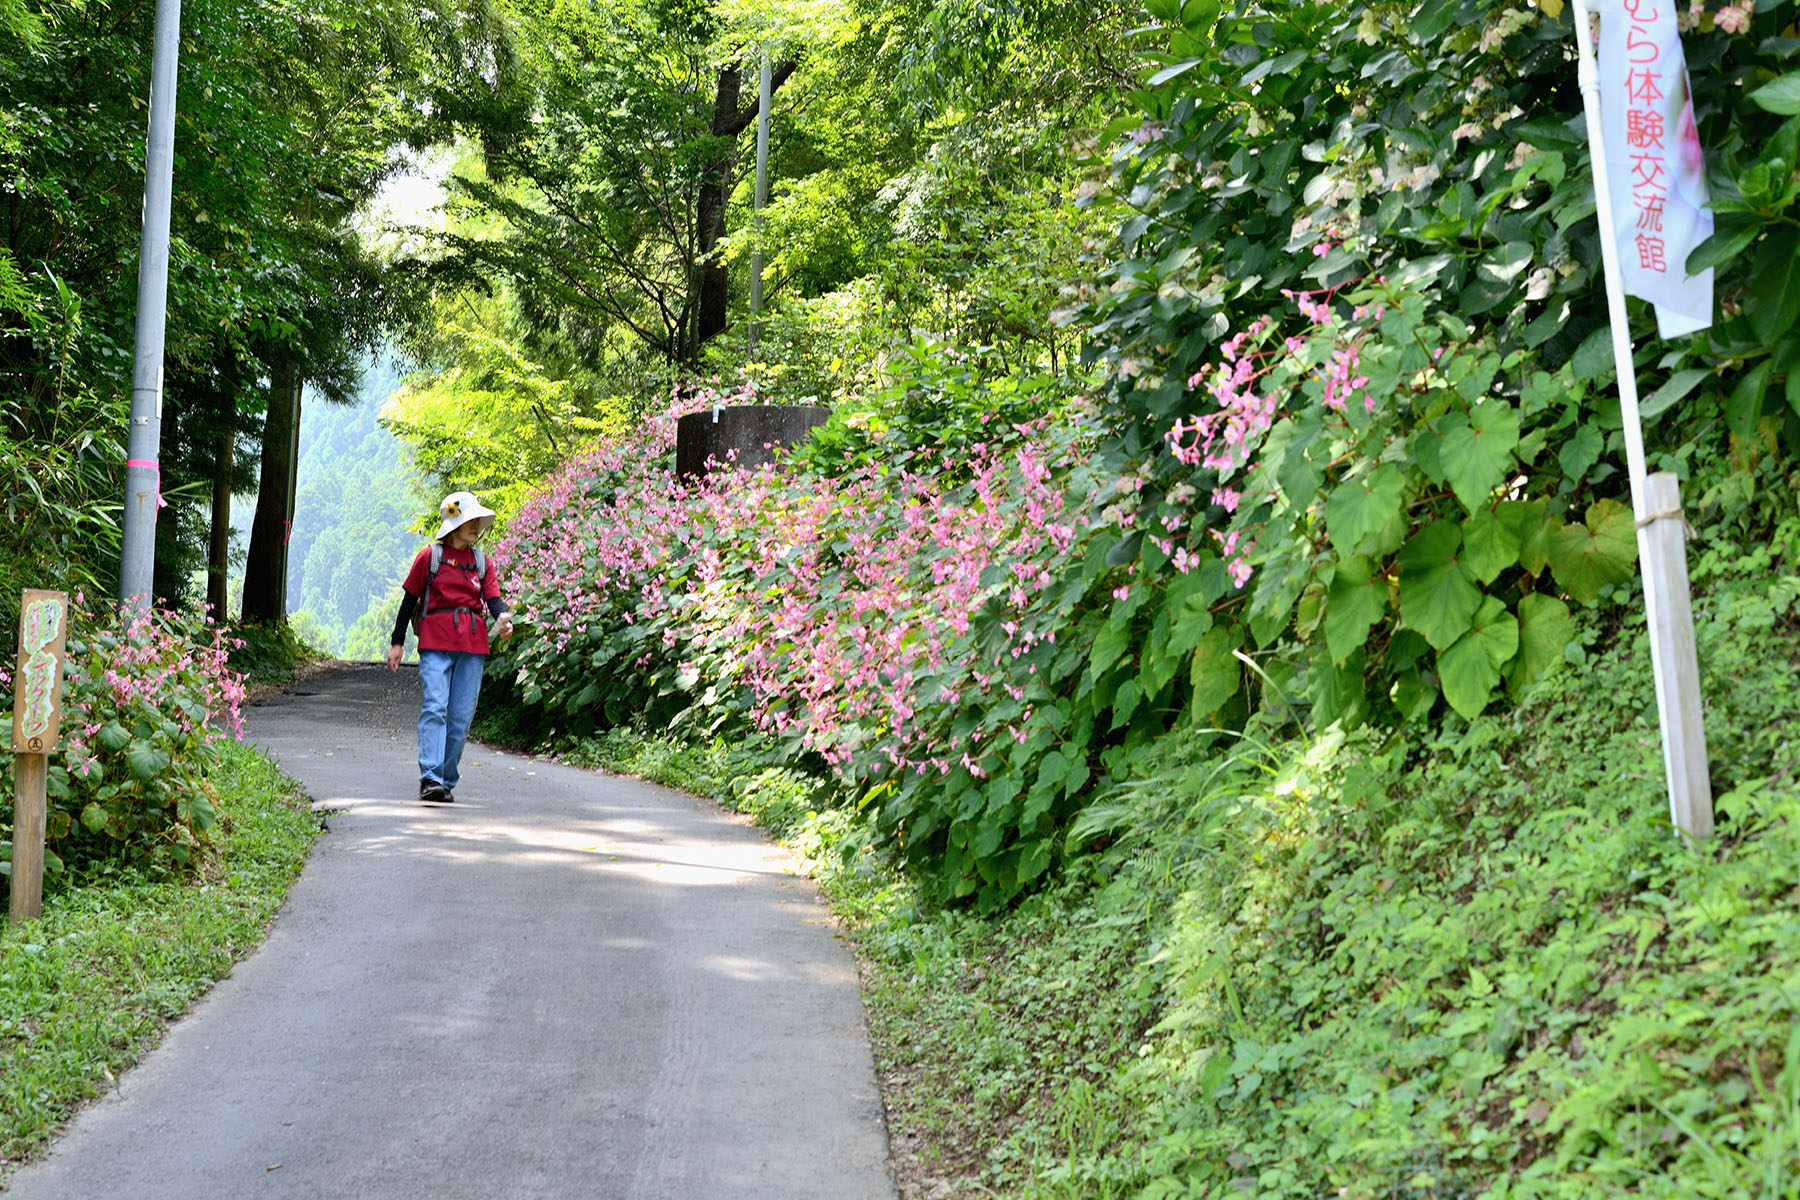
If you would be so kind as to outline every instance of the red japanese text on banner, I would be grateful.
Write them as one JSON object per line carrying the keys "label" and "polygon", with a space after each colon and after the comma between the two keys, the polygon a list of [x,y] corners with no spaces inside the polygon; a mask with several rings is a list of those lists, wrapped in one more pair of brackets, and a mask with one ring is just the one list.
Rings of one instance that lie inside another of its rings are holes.
{"label": "red japanese text on banner", "polygon": [[1712,324],[1712,270],[1689,277],[1684,266],[1692,250],[1713,234],[1714,226],[1689,82],[1677,27],[1678,0],[1599,0],[1593,7],[1600,17],[1598,60],[1601,109],[1619,260],[1626,292],[1655,304],[1660,336],[1674,337],[1706,328]]}

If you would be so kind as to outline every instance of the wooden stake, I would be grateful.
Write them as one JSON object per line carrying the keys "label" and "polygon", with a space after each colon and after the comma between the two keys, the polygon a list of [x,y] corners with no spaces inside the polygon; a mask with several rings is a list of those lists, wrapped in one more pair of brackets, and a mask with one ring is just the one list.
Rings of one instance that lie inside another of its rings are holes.
{"label": "wooden stake", "polygon": [[1677,477],[1669,472],[1648,475],[1645,488],[1645,512],[1639,519],[1639,544],[1645,560],[1643,566],[1647,615],[1672,823],[1692,840],[1709,837],[1713,827],[1713,808],[1699,682],[1686,549],[1688,526],[1682,511]]}
{"label": "wooden stake", "polygon": [[13,924],[40,917],[46,822],[47,756],[55,749],[59,740],[64,660],[69,616],[68,597],[61,592],[25,589],[20,606],[20,643],[14,680],[15,692],[11,745],[15,758],[15,792],[9,912]]}
{"label": "wooden stake", "polygon": [[40,918],[46,824],[46,779],[47,755],[20,753],[15,755],[15,782],[14,819],[8,916],[13,924]]}

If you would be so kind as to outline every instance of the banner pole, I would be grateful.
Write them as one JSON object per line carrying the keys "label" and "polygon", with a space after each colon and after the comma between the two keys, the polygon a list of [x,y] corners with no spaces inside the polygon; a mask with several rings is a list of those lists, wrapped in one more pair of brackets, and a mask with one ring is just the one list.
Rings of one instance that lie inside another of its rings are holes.
{"label": "banner pole", "polygon": [[1671,820],[1690,839],[1709,837],[1714,821],[1685,550],[1686,524],[1674,475],[1662,474],[1647,480],[1638,393],[1612,203],[1588,0],[1573,0],[1579,83],[1586,118],[1608,308],[1654,676]]}

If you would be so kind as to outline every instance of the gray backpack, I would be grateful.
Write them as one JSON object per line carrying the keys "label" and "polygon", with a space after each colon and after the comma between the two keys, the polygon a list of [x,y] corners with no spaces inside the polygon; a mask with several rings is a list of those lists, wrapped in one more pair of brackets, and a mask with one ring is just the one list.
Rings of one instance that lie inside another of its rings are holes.
{"label": "gray backpack", "polygon": [[[442,542],[433,542],[431,549],[427,576],[420,601],[413,614],[411,624],[415,637],[420,633],[423,617],[429,613],[433,585],[442,563],[444,548]],[[474,550],[475,570],[478,579],[485,585],[487,570],[487,561],[481,548],[477,546]],[[444,611],[464,611],[460,609]],[[479,610],[465,610],[475,612]]]}

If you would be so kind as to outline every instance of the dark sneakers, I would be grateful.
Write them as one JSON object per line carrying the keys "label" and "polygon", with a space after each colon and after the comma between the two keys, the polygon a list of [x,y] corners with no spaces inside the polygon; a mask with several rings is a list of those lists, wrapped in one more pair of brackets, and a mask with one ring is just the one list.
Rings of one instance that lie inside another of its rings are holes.
{"label": "dark sneakers", "polygon": [[448,803],[453,802],[453,793],[438,783],[429,780],[420,782],[419,801],[429,803]]}

